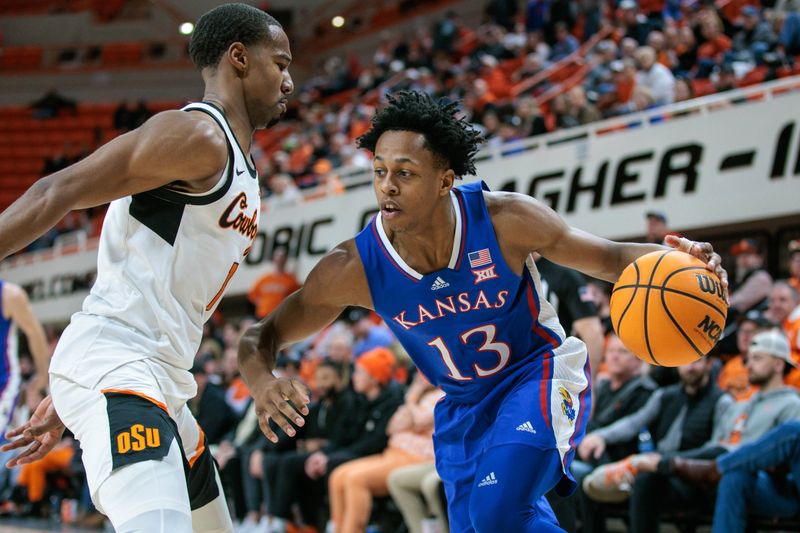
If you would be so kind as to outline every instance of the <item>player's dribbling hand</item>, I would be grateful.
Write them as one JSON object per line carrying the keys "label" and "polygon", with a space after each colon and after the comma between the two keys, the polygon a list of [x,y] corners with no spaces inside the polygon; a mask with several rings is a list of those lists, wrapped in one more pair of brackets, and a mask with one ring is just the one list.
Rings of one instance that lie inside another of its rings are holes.
{"label": "player's dribbling hand", "polygon": [[25,448],[23,451],[6,463],[8,468],[30,463],[41,459],[59,443],[65,429],[54,408],[51,397],[48,395],[41,401],[29,420],[20,426],[6,433],[6,438],[11,441],[0,447],[0,451],[5,452]]}
{"label": "player's dribbling hand", "polygon": [[308,404],[310,400],[306,387],[296,379],[271,377],[264,385],[253,391],[256,413],[261,430],[268,439],[274,443],[278,443],[278,437],[269,425],[271,420],[290,437],[294,437],[296,433],[293,424],[299,427],[304,425],[304,416],[308,415]]}
{"label": "player's dribbling hand", "polygon": [[686,238],[673,235],[668,235],[665,239],[665,244],[671,247],[687,253],[699,259],[705,263],[708,270],[716,274],[720,281],[723,289],[725,302],[729,304],[729,287],[728,274],[721,264],[721,256],[715,252],[711,244],[707,242],[696,242]]}

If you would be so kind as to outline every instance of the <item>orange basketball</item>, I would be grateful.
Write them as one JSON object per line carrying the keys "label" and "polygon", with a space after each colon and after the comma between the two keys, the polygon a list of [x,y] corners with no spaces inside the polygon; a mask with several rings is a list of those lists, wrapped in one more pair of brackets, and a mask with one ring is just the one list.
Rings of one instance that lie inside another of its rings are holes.
{"label": "orange basketball", "polygon": [[612,325],[623,343],[642,360],[655,365],[673,367],[690,363],[707,354],[716,343],[723,330],[727,314],[727,305],[724,300],[722,287],[718,277],[706,269],[702,261],[682,251],[671,250],[653,252],[639,258],[625,269],[614,287],[610,302]]}

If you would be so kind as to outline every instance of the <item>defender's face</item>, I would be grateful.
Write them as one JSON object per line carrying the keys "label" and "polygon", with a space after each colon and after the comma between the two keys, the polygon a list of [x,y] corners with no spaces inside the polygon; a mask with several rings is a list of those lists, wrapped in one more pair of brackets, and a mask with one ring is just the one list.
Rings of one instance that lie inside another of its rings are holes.
{"label": "defender's face", "polygon": [[443,197],[448,195],[453,185],[454,173],[443,167],[441,162],[425,145],[424,135],[408,131],[386,131],[378,140],[373,161],[374,188],[380,212],[386,226],[397,232],[408,231],[423,225],[430,220],[438,203]]}
{"label": "defender's face", "polygon": [[287,110],[288,95],[292,93],[294,88],[293,82],[288,70],[292,59],[288,38],[283,30],[273,25],[270,30],[272,39],[268,42],[252,45],[247,48],[251,63],[243,79],[245,100],[252,125],[257,128],[273,127]]}

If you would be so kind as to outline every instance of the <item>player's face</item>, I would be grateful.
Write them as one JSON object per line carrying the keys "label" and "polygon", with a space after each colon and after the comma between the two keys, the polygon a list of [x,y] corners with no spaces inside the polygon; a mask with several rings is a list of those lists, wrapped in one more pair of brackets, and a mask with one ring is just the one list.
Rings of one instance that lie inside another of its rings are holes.
{"label": "player's face", "polygon": [[248,46],[248,53],[252,62],[251,67],[243,78],[245,102],[252,125],[256,128],[270,127],[276,124],[287,109],[288,101],[288,95],[292,93],[294,87],[292,79],[288,69],[292,59],[288,38],[283,30],[273,25],[270,29],[272,39],[266,43]]}
{"label": "player's face", "polygon": [[424,136],[420,133],[405,131],[389,131],[381,135],[377,143],[373,163],[374,189],[383,220],[395,232],[409,231],[429,223],[439,201],[448,196],[455,177],[452,171],[442,167],[442,163],[425,145]]}

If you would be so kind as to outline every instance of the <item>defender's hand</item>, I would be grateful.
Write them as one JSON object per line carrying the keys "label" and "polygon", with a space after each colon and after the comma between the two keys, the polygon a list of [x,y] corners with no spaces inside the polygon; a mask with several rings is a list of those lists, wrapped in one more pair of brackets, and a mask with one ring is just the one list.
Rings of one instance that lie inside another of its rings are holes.
{"label": "defender's hand", "polygon": [[674,235],[668,235],[664,241],[667,245],[679,250],[690,254],[706,263],[706,268],[717,275],[720,280],[726,303],[730,304],[729,297],[729,287],[728,274],[721,265],[721,256],[715,252],[711,244],[706,242],[696,242],[682,237],[678,237]]}
{"label": "defender's hand", "polygon": [[277,443],[279,438],[270,427],[270,420],[274,421],[288,436],[293,437],[296,433],[292,423],[299,427],[304,425],[303,416],[308,415],[308,404],[310,400],[305,385],[295,379],[269,377],[255,387],[252,393],[255,400],[255,408],[261,430],[270,441]]}
{"label": "defender's hand", "polygon": [[51,397],[48,395],[41,401],[31,417],[26,423],[6,433],[6,438],[17,440],[12,440],[0,448],[4,452],[24,448],[24,450],[5,464],[9,468],[30,463],[41,459],[59,443],[65,429],[54,408]]}

